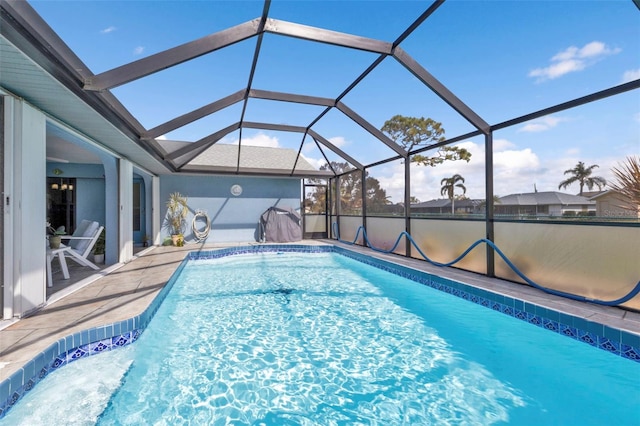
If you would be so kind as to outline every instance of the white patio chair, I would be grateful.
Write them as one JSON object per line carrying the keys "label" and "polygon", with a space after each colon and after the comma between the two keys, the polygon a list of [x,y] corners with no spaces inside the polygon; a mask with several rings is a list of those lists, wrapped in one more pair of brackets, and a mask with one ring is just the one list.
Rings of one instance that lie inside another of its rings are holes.
{"label": "white patio chair", "polygon": [[65,245],[72,250],[65,251],[65,255],[70,259],[81,265],[89,267],[98,271],[100,268],[86,258],[93,248],[97,240],[105,227],[99,225],[99,223],[94,221],[82,220],[80,224],[71,236],[62,236],[62,240],[69,240],[69,242]]}

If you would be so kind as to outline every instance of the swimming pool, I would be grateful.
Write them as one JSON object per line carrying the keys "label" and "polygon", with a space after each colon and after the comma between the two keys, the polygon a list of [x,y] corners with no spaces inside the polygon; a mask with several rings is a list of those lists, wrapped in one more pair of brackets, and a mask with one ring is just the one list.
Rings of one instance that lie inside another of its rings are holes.
{"label": "swimming pool", "polygon": [[[87,363],[90,373],[73,372],[73,378],[93,377],[94,386],[104,390],[97,396],[65,399],[96,401],[97,417],[107,403],[111,404],[99,420],[103,424],[135,420],[140,411],[147,421],[155,416],[171,424],[185,417],[209,422],[214,418],[235,418],[245,423],[287,424],[382,421],[411,424],[434,423],[448,419],[479,424],[506,421],[516,424],[568,423],[601,424],[602,416],[621,425],[639,417],[636,382],[639,364],[483,307],[479,292],[466,294],[480,304],[467,303],[453,296],[465,297],[463,287],[445,280],[438,283],[442,291],[402,279],[397,275],[333,253],[293,254],[266,253],[258,255],[194,261],[181,272],[171,292],[136,345],[106,354],[106,366],[95,365],[100,357],[89,357],[59,371]],[[45,388],[61,374],[51,374],[6,416],[19,416],[20,407],[37,401],[29,412],[42,405],[42,394],[65,395],[68,377],[63,377],[63,391]],[[96,378],[95,370],[108,372],[108,380]],[[142,407],[130,404],[137,399],[144,399]],[[229,270],[243,272],[237,277],[228,274]],[[51,409],[41,413],[51,419]],[[173,408],[161,401],[175,401]],[[400,274],[416,274],[400,268]],[[208,280],[214,274],[220,283]],[[74,351],[70,356],[85,356]]]}

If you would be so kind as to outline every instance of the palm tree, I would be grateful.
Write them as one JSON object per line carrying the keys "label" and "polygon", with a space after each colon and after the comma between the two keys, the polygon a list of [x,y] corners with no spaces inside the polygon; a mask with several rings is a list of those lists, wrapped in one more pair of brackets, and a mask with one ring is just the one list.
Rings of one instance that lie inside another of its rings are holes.
{"label": "palm tree", "polygon": [[592,171],[599,166],[595,164],[586,168],[584,163],[580,161],[575,167],[564,171],[564,175],[571,174],[572,176],[563,181],[559,184],[558,189],[566,188],[575,182],[579,182],[580,188],[579,195],[583,195],[583,189],[585,184],[590,191],[595,186],[597,186],[599,190],[606,185],[606,181],[604,178],[596,176],[591,176]]}
{"label": "palm tree", "polygon": [[451,211],[454,215],[454,196],[455,188],[461,188],[464,195],[466,192],[466,187],[462,184],[466,181],[462,176],[458,174],[454,174],[451,178],[443,178],[441,181],[441,195],[446,195],[451,201]]}
{"label": "palm tree", "polygon": [[637,210],[640,205],[640,156],[628,156],[625,160],[612,170],[616,180],[611,186],[611,188],[619,193],[633,205],[631,206],[620,206],[620,207],[631,210]]}

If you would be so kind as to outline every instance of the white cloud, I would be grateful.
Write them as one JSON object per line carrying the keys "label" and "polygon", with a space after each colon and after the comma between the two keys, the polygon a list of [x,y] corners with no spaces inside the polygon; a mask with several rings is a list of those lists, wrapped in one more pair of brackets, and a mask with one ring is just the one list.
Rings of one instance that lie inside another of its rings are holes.
{"label": "white cloud", "polygon": [[[369,171],[370,175],[375,178],[380,182],[380,186],[386,190],[386,193],[392,203],[404,202],[404,165],[396,162],[391,164],[379,167]],[[412,173],[411,178],[412,188],[421,188],[426,186],[423,177],[418,178]]]}
{"label": "white cloud", "polygon": [[133,49],[133,55],[141,55],[144,51],[145,48],[143,46],[139,46]]}
{"label": "white cloud", "polygon": [[634,69],[636,70],[631,70],[627,71],[623,74],[622,83],[626,83],[635,80],[640,79],[640,69]]}
{"label": "white cloud", "polygon": [[581,71],[607,56],[619,53],[622,50],[618,48],[611,48],[604,43],[599,41],[593,41],[580,48],[572,46],[554,55],[550,60],[550,66],[537,68],[529,72],[529,77],[536,77],[536,82],[555,79],[572,72]]}
{"label": "white cloud", "polygon": [[537,82],[549,79],[554,79],[571,72],[581,71],[586,67],[585,62],[571,59],[570,60],[566,60],[556,63],[545,68],[539,68],[532,70],[529,74],[530,77],[538,77]]}
{"label": "white cloud", "polygon": [[519,129],[518,128],[518,132],[540,132],[548,130],[557,126],[558,124],[567,120],[566,118],[551,116],[546,116],[528,123]]}
{"label": "white cloud", "polygon": [[309,157],[301,153],[301,157],[305,159],[308,162],[315,168],[319,170],[320,168],[326,164],[326,160],[324,158],[320,159],[317,159]]}
{"label": "white cloud", "polygon": [[[611,180],[610,168],[619,160],[619,154],[609,158],[586,158],[581,150],[572,148],[551,157],[541,159],[533,149],[528,147],[521,148],[507,139],[496,139],[494,143],[493,172],[494,194],[499,196],[537,191],[558,191],[558,184],[566,178],[563,171],[575,167],[578,161],[583,161],[587,164],[599,164],[596,175]],[[471,162],[449,161],[434,167],[411,165],[411,195],[417,197],[421,202],[443,198],[440,192],[442,179],[457,173],[465,177],[466,196],[475,199],[485,199],[485,144],[467,141],[457,145],[472,152]],[[393,203],[403,202],[404,165],[399,162],[394,162],[368,170],[371,176],[378,179]],[[564,192],[577,194],[577,188],[570,187]]]}
{"label": "white cloud", "polygon": [[[243,145],[253,146],[268,147],[273,147],[275,148],[280,147],[279,141],[277,137],[271,137],[261,132],[251,137],[243,137],[242,142]],[[236,145],[239,143],[238,138],[229,143]]]}
{"label": "white cloud", "polygon": [[541,123],[529,123],[524,126],[517,131],[522,132],[539,132],[544,131],[548,129],[548,127]]}
{"label": "white cloud", "polygon": [[317,152],[318,149],[316,143],[312,140],[306,139],[303,145],[302,152],[309,153],[313,153]]}
{"label": "white cloud", "polygon": [[157,140],[167,140],[167,139],[166,135],[162,135],[155,138]]}
{"label": "white cloud", "polygon": [[510,170],[510,173],[514,172],[518,173],[525,169],[529,169],[531,170],[538,169],[540,165],[539,159],[535,153],[534,154],[530,148],[526,148],[522,150],[510,150],[494,153],[494,168],[499,172],[502,170]]}
{"label": "white cloud", "polygon": [[105,34],[112,33],[110,32],[116,31],[117,28],[114,26],[110,26],[100,31],[100,33]]}
{"label": "white cloud", "polygon": [[335,136],[337,137],[332,137],[327,140],[332,143],[335,146],[339,148],[340,148],[343,146],[348,144],[348,142],[344,137],[340,136]]}
{"label": "white cloud", "polygon": [[[539,157],[529,148],[519,149],[511,142],[505,139],[494,140],[494,193],[501,196],[519,192],[533,192],[536,183],[538,190],[554,190],[560,180],[556,176],[550,177],[547,169],[543,168]],[[450,161],[434,167],[412,165],[411,172],[411,195],[422,201],[443,198],[440,192],[442,179],[457,173],[465,178],[466,195],[475,199],[481,199],[485,197],[485,170],[484,145],[468,141],[457,145],[467,149],[472,153],[471,162]],[[379,180],[392,202],[397,203],[403,201],[404,165],[397,163],[386,167],[374,168],[372,176]],[[563,167],[560,173],[570,167]]]}
{"label": "white cloud", "polygon": [[499,151],[500,151],[515,147],[515,144],[505,139],[494,139],[493,144],[494,152]]}

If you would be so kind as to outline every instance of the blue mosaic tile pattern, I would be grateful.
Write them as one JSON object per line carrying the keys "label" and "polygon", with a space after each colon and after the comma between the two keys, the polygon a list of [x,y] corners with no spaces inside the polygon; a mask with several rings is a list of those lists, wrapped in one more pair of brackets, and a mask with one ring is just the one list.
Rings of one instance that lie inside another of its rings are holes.
{"label": "blue mosaic tile pattern", "polygon": [[186,263],[186,259],[180,265],[165,286],[158,294],[149,307],[139,316],[116,323],[90,329],[60,339],[42,352],[26,365],[0,384],[0,420],[10,408],[50,372],[78,359],[98,354],[102,352],[126,346],[136,341],[167,295]]}
{"label": "blue mosaic tile pattern", "polygon": [[128,345],[136,341],[155,314],[182,270],[189,260],[214,259],[234,255],[272,252],[337,253],[360,262],[411,280],[548,330],[582,342],[636,362],[640,362],[640,336],[608,327],[566,314],[441,277],[334,246],[280,245],[274,244],[237,247],[206,251],[190,252],[148,308],[139,316],[112,324],[87,330],[61,339],[53,344],[9,378],[0,383],[0,419],[27,392],[52,371],[76,360]]}
{"label": "blue mosaic tile pattern", "polygon": [[[135,342],[140,335],[140,330],[133,330],[122,335],[116,336],[99,341],[82,345],[63,353],[56,355],[55,358],[39,369],[38,373],[27,379],[25,372],[25,367],[4,382],[9,382],[8,388],[2,387],[0,390],[4,396],[7,391],[9,396],[0,403],[0,419],[4,416],[9,409],[19,401],[22,397],[51,372],[68,364],[79,359],[117,348],[125,346]],[[24,377],[25,382],[21,384],[12,380],[16,374],[20,377]]]}
{"label": "blue mosaic tile pattern", "polygon": [[334,251],[353,259],[429,286],[433,288],[480,305],[503,313],[512,317],[580,341],[590,345],[640,363],[640,336],[608,327],[566,314],[546,308],[457,282],[421,271],[414,270],[382,260],[376,259],[338,247],[334,247]]}

